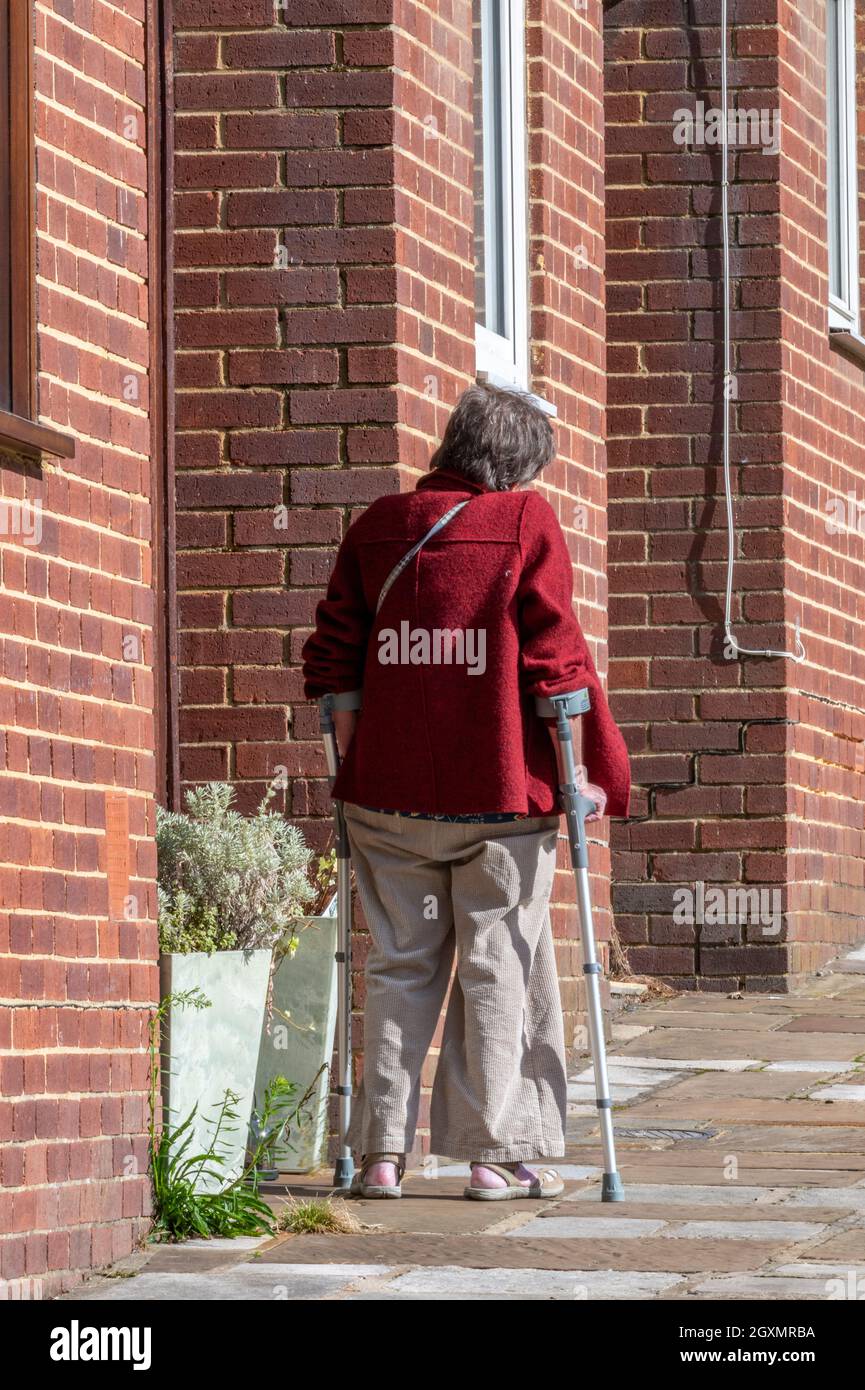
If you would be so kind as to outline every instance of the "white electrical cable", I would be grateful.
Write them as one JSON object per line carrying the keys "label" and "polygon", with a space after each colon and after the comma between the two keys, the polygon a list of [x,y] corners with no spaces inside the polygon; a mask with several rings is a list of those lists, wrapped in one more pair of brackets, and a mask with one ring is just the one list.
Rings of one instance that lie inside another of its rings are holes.
{"label": "white electrical cable", "polygon": [[741,645],[732,633],[731,620],[735,535],[730,469],[730,400],[733,383],[731,359],[729,171],[728,47],[729,41],[728,0],[721,0],[721,21],[722,197],[723,269],[723,463],[728,541],[727,560],[725,618],[725,637],[734,654],[773,657],[788,657],[798,662],[804,661],[806,654],[800,636],[799,618],[795,619],[796,652],[748,648]]}

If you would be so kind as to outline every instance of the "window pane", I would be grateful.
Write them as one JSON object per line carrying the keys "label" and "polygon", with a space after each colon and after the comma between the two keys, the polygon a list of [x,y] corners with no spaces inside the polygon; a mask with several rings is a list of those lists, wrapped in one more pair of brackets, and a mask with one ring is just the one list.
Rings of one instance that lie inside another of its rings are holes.
{"label": "window pane", "polygon": [[827,161],[827,207],[830,292],[839,299],[846,299],[846,284],[844,244],[845,236],[844,141],[841,128],[842,101],[841,92],[842,69],[839,63],[839,30],[843,34],[845,26],[839,24],[838,0],[828,0],[827,7]]}
{"label": "window pane", "polygon": [[10,89],[9,84],[10,62],[8,14],[8,3],[0,6],[0,409],[12,410],[11,354],[11,290],[10,213],[11,194],[9,157],[10,147]]}
{"label": "window pane", "polygon": [[502,51],[502,0],[473,0],[474,101],[474,243],[476,272],[475,291],[477,321],[491,332],[504,336],[509,335],[505,242],[507,224],[506,219],[507,161],[509,157],[509,123],[506,118],[505,98],[506,94],[505,56]]}

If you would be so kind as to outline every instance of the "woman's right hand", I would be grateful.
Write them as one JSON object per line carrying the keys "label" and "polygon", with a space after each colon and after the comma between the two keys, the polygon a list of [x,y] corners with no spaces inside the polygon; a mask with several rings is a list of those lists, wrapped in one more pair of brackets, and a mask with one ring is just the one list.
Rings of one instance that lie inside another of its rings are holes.
{"label": "woman's right hand", "polygon": [[336,737],[340,758],[344,759],[355,732],[357,719],[357,710],[335,710],[333,714]]}

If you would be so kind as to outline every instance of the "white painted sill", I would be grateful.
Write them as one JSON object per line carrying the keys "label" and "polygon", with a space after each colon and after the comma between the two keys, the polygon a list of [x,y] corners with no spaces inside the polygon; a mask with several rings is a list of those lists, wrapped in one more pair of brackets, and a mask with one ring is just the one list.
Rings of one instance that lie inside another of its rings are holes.
{"label": "white painted sill", "polygon": [[855,358],[865,365],[865,337],[857,331],[838,328],[830,328],[829,335],[831,346]]}
{"label": "white painted sill", "polygon": [[480,383],[486,383],[506,389],[522,390],[537,407],[553,418],[557,418],[557,409],[553,403],[534,393],[526,390],[517,383],[497,373],[493,370],[479,370],[476,374],[476,380]]}

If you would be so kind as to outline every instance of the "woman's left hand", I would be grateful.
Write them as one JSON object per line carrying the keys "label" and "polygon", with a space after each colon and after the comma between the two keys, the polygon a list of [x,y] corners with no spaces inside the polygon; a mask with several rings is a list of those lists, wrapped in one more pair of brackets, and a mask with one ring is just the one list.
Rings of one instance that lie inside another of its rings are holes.
{"label": "woman's left hand", "polygon": [[580,793],[596,803],[596,810],[586,816],[586,822],[593,822],[602,819],[605,813],[605,808],[607,800],[607,793],[597,785],[586,782],[579,787]]}

